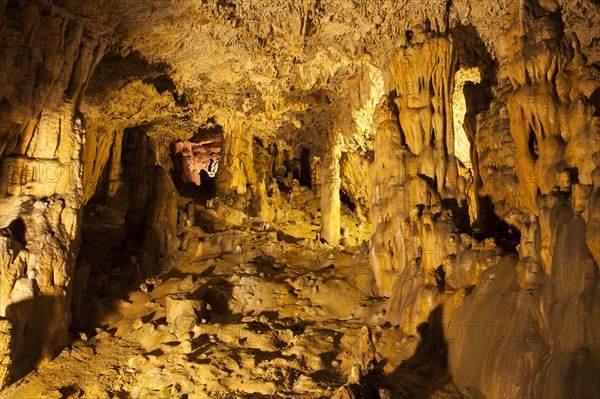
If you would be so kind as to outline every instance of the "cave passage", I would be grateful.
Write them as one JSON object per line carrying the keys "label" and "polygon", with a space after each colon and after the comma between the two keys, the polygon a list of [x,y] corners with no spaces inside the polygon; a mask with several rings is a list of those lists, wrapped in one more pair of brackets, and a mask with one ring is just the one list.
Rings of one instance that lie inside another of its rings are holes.
{"label": "cave passage", "polygon": [[304,147],[301,151],[301,160],[299,180],[300,185],[306,187],[312,187],[312,158],[310,149]]}
{"label": "cave passage", "polygon": [[237,0],[121,1],[0,1],[0,399],[87,399],[165,398],[180,399],[342,399],[595,398],[600,390],[600,206],[600,47],[597,39],[600,11],[595,0],[445,1],[347,0],[273,1]]}
{"label": "cave passage", "polygon": [[215,178],[220,164],[223,138],[222,128],[217,126],[213,128],[200,131],[188,140],[175,142],[172,146],[176,165],[175,170],[176,175],[175,179],[185,192],[197,193],[201,196],[206,197],[213,197],[216,191]]}

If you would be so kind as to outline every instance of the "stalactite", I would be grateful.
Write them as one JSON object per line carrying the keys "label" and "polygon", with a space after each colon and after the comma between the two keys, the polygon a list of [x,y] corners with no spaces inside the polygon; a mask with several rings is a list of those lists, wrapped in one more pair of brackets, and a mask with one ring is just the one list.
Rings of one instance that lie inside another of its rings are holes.
{"label": "stalactite", "polygon": [[600,262],[600,133],[598,72],[600,11],[593,0],[407,1],[384,0],[276,2],[240,0],[156,2],[0,0],[0,389],[37,368],[36,372],[1,392],[8,398],[51,397],[293,397],[299,399],[369,397],[590,397],[599,391]]}

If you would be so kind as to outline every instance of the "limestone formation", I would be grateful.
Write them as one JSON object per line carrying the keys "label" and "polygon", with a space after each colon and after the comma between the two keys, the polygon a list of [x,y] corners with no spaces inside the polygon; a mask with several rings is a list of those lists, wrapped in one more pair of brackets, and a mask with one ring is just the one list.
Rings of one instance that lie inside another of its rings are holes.
{"label": "limestone formation", "polygon": [[14,332],[12,328],[12,325],[9,320],[3,319],[0,322],[0,345],[2,352],[2,357],[0,363],[0,386],[7,386],[11,381],[10,374],[13,356],[12,352],[13,348],[13,338]]}
{"label": "limestone formation", "polygon": [[202,185],[201,176],[201,171],[205,172],[207,176],[213,178],[217,171],[220,158],[221,144],[220,136],[217,134],[210,137],[210,136],[202,140],[192,142],[188,141],[175,143],[174,151],[176,155],[181,155],[182,178],[185,183],[193,183],[198,186]]}
{"label": "limestone formation", "polygon": [[174,398],[537,398],[595,398],[600,390],[600,267],[600,6],[596,0],[421,0],[145,1],[0,0],[0,397],[89,398],[141,397]]}

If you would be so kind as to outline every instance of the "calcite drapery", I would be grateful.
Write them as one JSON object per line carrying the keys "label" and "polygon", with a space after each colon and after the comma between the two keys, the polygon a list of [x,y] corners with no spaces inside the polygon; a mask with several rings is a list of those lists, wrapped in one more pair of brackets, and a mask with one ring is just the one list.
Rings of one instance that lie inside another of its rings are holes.
{"label": "calcite drapery", "polygon": [[[497,214],[520,230],[519,259],[512,263],[506,259],[484,274],[470,298],[451,317],[451,324],[473,327],[473,341],[462,335],[449,345],[451,372],[457,384],[479,395],[490,397],[501,395],[545,397],[586,396],[584,392],[598,390],[596,379],[589,379],[587,370],[599,368],[598,341],[590,338],[598,328],[597,297],[589,294],[598,286],[598,265],[593,261],[594,243],[596,205],[593,200],[594,154],[598,154],[598,122],[587,103],[592,91],[579,83],[588,80],[576,38],[566,36],[551,4],[526,1],[512,2],[505,32],[508,51],[507,80],[499,82],[490,110],[478,118],[477,148],[483,185],[480,194],[491,196]],[[493,375],[505,377],[505,382],[499,385],[489,378]],[[566,377],[575,367],[583,371],[573,379]],[[504,326],[497,319],[512,321]],[[477,360],[468,354],[478,352]],[[522,365],[515,371],[514,364]]]}
{"label": "calcite drapery", "polygon": [[[83,203],[82,148],[85,132],[85,121],[76,111],[84,88],[108,46],[103,37],[110,30],[79,18],[59,5],[48,2],[6,3],[2,3],[2,32],[3,54],[1,58],[0,113],[2,120],[0,132],[0,196],[22,197],[22,207],[17,213],[23,230],[16,246],[14,237],[2,237],[2,287],[0,313],[8,318],[14,327],[11,379],[21,376],[40,360],[48,360],[67,344],[70,313],[71,282],[79,241],[80,210]],[[10,280],[15,288],[7,285]],[[10,252],[14,257],[5,257]]]}
{"label": "calcite drapery", "polygon": [[249,186],[253,186],[257,183],[256,173],[253,167],[253,149],[251,136],[247,134],[243,123],[236,121],[232,118],[223,124],[223,140],[220,164],[216,177],[217,181],[217,191],[222,195],[230,195],[235,193],[242,195],[246,193]]}
{"label": "calcite drapery", "polygon": [[400,48],[390,61],[390,89],[395,90],[396,96],[393,100],[398,108],[400,126],[407,148],[417,159],[416,163],[419,173],[432,179],[438,192],[444,197],[455,194],[458,175],[456,163],[454,159],[454,138],[452,116],[452,99],[456,61],[452,42],[446,38],[431,38],[422,43],[417,43]]}
{"label": "calcite drapery", "polygon": [[509,52],[506,73],[514,89],[506,99],[510,123],[510,131],[516,147],[518,160],[517,173],[526,201],[523,205],[530,213],[538,213],[537,201],[538,191],[547,195],[556,184],[555,174],[566,168],[577,168],[579,181],[584,184],[591,184],[590,174],[593,168],[589,162],[580,162],[584,159],[589,160],[594,153],[600,150],[599,126],[592,122],[593,111],[585,105],[587,100],[580,97],[583,92],[577,84],[583,61],[576,38],[565,36],[559,23],[552,19],[551,11],[531,2],[514,2],[511,18],[505,29]]}
{"label": "calcite drapery", "polygon": [[[392,288],[408,263],[421,254],[406,254],[407,237],[401,226],[411,211],[420,212],[416,207],[428,207],[438,203],[443,198],[457,194],[458,174],[456,160],[453,154],[454,142],[452,116],[452,93],[455,65],[452,43],[446,38],[435,38],[400,48],[390,61],[390,87],[397,95],[392,100],[396,103],[398,117],[387,99],[383,97],[378,108],[379,117],[374,120],[378,124],[375,142],[375,161],[372,167],[373,194],[371,212],[371,219],[376,229],[372,239],[372,261],[378,288],[381,294],[387,296],[391,295]],[[426,281],[431,283],[430,272],[440,265],[443,258],[434,246],[428,249],[439,256],[435,265],[424,258],[427,276]]]}

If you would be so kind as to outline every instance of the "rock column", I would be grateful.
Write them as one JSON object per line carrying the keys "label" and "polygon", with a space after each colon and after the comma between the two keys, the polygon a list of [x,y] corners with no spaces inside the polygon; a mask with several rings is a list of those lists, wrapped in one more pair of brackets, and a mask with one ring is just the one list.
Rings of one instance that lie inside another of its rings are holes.
{"label": "rock column", "polygon": [[337,144],[330,147],[323,155],[321,165],[321,213],[322,217],[321,234],[321,238],[332,244],[338,244],[340,237],[340,226],[341,228],[340,215],[341,210],[340,195],[341,180],[340,173],[340,165],[341,149]]}
{"label": "rock column", "polygon": [[2,81],[0,89],[0,151],[0,213],[11,228],[0,237],[0,271],[2,278],[0,289],[0,316],[6,317],[13,326],[12,345],[11,358],[11,379],[19,378],[42,360],[46,360],[57,354],[68,342],[68,328],[70,321],[70,304],[75,263],[79,244],[79,229],[84,195],[82,149],[85,134],[83,118],[76,112],[85,87],[107,47],[101,37],[110,31],[79,18],[53,2],[9,2],[4,11],[10,26],[10,35],[4,35],[0,45],[5,55],[0,62]]}
{"label": "rock column", "polygon": [[248,185],[253,185],[256,181],[256,174],[253,168],[253,156],[252,137],[239,122],[224,123],[223,144],[219,168],[216,175],[217,181],[217,187],[219,195],[230,195],[236,193],[240,195],[246,194]]}
{"label": "rock column", "polygon": [[70,305],[71,285],[79,242],[79,229],[83,199],[82,166],[82,146],[84,131],[81,120],[76,117],[71,105],[66,104],[57,111],[43,113],[29,136],[24,137],[11,156],[1,159],[0,193],[19,199],[19,209],[13,209],[16,217],[14,222],[21,225],[9,239],[16,254],[15,258],[2,257],[2,275],[10,278],[12,287],[3,287],[0,314],[6,316],[20,333],[14,337],[14,354],[16,378],[41,360],[49,359],[67,344],[70,319]]}
{"label": "rock column", "polygon": [[422,237],[408,230],[416,228],[408,220],[410,213],[416,221],[423,210],[437,205],[436,213],[444,207],[440,203],[443,198],[456,197],[459,193],[457,162],[454,155],[454,140],[451,97],[453,93],[456,56],[452,42],[446,38],[432,38],[420,33],[421,41],[399,48],[390,60],[389,83],[391,93],[381,99],[374,117],[376,132],[375,158],[371,168],[371,180],[373,187],[370,215],[375,230],[371,239],[371,261],[379,295],[392,296],[394,287],[403,281],[410,285],[411,264],[416,264],[426,274],[424,280],[431,285],[434,281],[433,270],[440,266],[445,254],[437,240],[442,240],[437,235]]}

